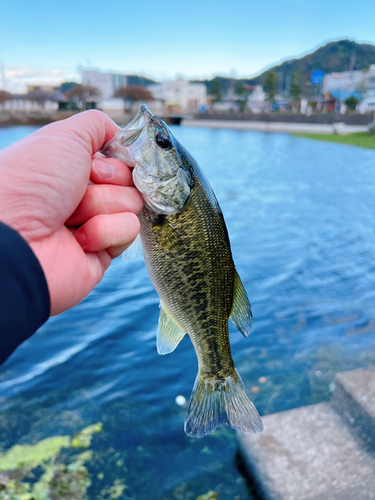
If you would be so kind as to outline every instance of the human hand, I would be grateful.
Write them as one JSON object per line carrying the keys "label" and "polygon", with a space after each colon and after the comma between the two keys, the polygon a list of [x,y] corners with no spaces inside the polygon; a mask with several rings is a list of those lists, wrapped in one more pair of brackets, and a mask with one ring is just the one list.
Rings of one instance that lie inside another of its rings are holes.
{"label": "human hand", "polygon": [[136,237],[139,231],[139,222],[137,215],[143,207],[142,195],[133,186],[131,170],[119,160],[104,158],[98,151],[120,129],[111,119],[100,111],[86,111],[68,119],[45,126],[24,139],[0,151],[0,220],[14,229],[26,240],[41,264],[47,280],[51,302],[51,315],[57,314],[79,303],[95,286],[102,278],[112,259],[122,253]]}

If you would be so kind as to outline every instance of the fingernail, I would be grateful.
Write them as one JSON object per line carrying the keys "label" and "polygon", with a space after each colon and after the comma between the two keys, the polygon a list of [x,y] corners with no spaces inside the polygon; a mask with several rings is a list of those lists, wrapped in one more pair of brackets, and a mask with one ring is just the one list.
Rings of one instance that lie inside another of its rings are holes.
{"label": "fingernail", "polygon": [[94,169],[98,176],[103,178],[108,179],[113,177],[115,172],[113,165],[110,162],[98,160],[95,163]]}

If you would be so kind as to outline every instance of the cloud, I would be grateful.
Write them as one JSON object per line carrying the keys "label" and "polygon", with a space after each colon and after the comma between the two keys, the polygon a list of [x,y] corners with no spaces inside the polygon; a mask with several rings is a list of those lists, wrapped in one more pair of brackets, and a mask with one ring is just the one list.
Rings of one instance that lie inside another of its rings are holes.
{"label": "cloud", "polygon": [[25,67],[17,67],[9,66],[4,68],[5,82],[0,82],[7,90],[13,93],[27,93],[27,85],[44,85],[59,86],[63,81],[70,80],[77,80],[77,73],[67,73],[60,69],[45,69]]}

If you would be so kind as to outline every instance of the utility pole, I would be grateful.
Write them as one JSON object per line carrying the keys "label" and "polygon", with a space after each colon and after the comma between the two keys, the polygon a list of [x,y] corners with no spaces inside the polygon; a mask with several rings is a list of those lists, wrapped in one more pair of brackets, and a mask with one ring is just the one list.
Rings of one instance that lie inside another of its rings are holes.
{"label": "utility pole", "polygon": [[354,88],[353,82],[354,80],[354,69],[355,65],[356,55],[355,49],[354,48],[351,55],[350,64],[350,69],[349,67],[350,74],[349,79],[350,77],[350,86],[349,88],[350,92],[353,92]]}
{"label": "utility pole", "polygon": [[81,82],[83,85],[83,79],[84,65],[83,67],[82,63],[79,63],[76,68],[77,71],[81,78]]}
{"label": "utility pole", "polygon": [[291,83],[291,75],[289,74],[286,75],[285,86],[285,92],[286,96],[288,96],[290,95]]}
{"label": "utility pole", "polygon": [[283,82],[283,74],[282,72],[278,72],[278,91],[277,91],[280,96],[282,94]]}

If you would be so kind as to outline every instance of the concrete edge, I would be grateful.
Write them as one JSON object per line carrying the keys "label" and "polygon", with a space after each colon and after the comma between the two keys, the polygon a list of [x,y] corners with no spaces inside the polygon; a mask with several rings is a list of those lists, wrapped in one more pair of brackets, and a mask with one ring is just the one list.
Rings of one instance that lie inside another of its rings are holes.
{"label": "concrete edge", "polygon": [[275,122],[255,122],[245,121],[225,120],[183,119],[180,126],[187,127],[198,127],[216,129],[252,130],[255,131],[271,132],[300,133],[335,134],[344,135],[359,132],[366,132],[368,128],[367,126],[359,126],[345,125],[344,123],[326,124],[311,124],[297,123]]}

